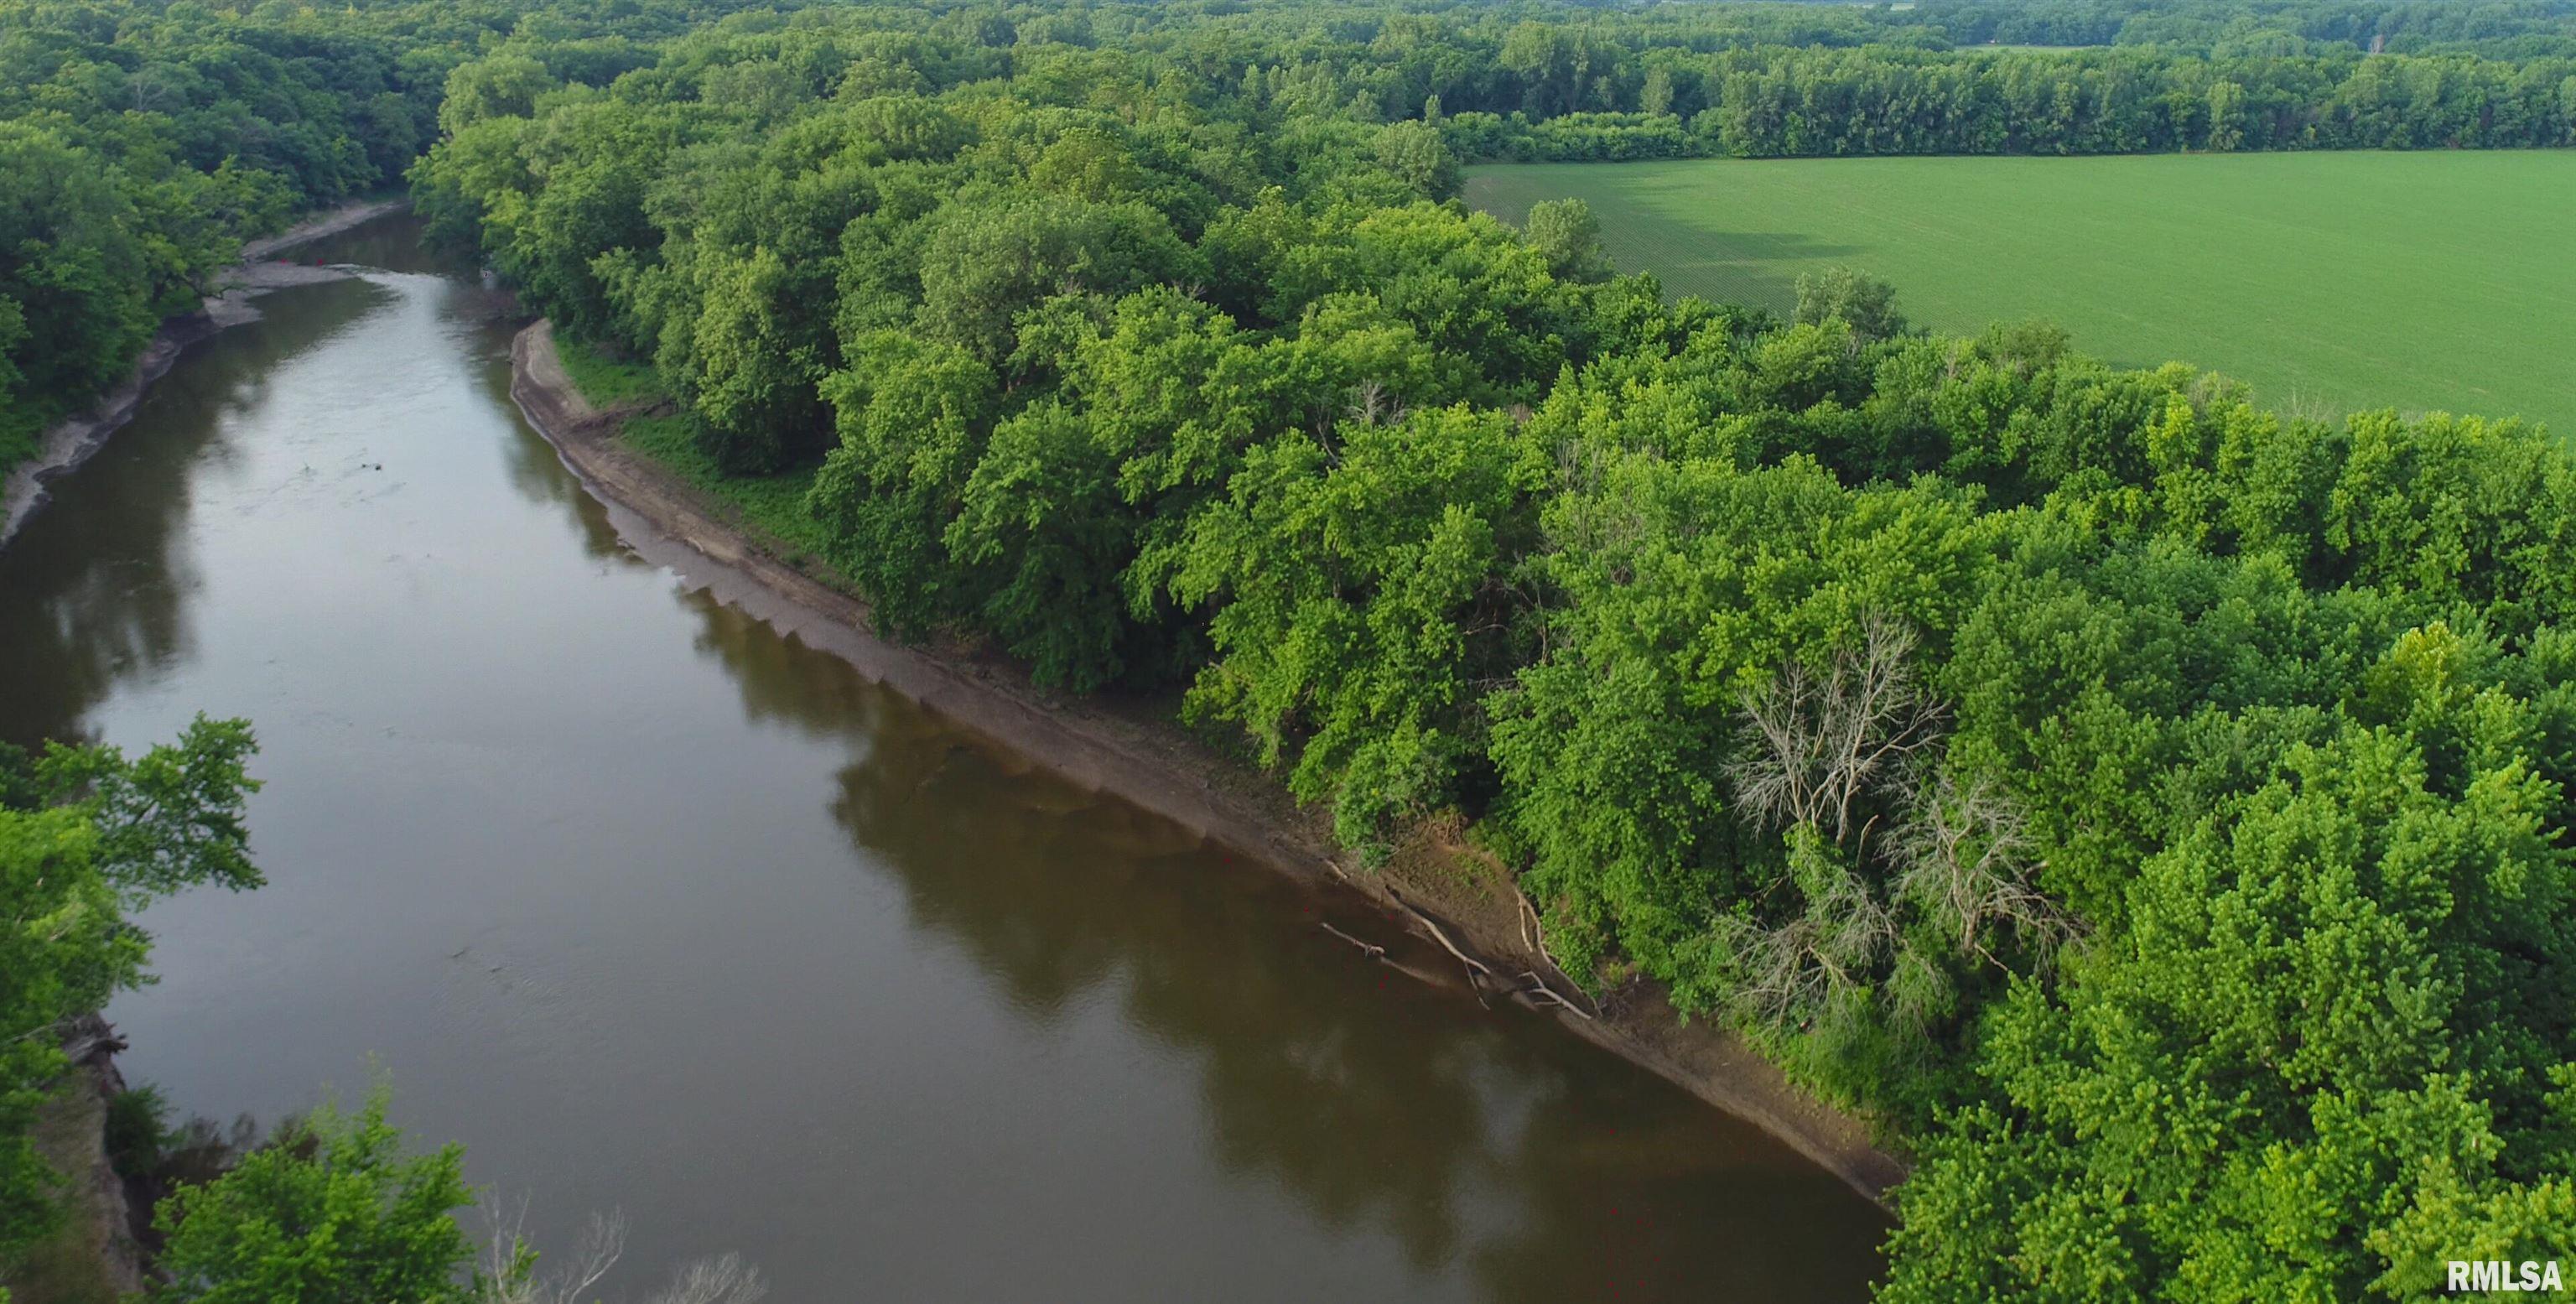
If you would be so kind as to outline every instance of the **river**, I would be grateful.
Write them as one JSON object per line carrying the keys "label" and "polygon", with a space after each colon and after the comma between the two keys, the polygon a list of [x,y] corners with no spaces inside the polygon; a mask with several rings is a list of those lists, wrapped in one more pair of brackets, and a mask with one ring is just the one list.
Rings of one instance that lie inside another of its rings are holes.
{"label": "river", "polygon": [[1338,904],[1005,753],[640,557],[507,399],[509,325],[491,294],[419,249],[413,224],[395,219],[298,252],[374,270],[261,299],[265,319],[199,344],[0,554],[0,739],[83,736],[141,748],[203,712],[251,717],[263,742],[251,821],[265,889],[185,894],[147,912],[161,982],[114,1002],[128,1078],[158,1083],[183,1111],[268,1120],[388,1076],[397,1120],[422,1143],[463,1142],[469,1177],[565,1248],[590,1210],[623,1210],[634,1244],[607,1297],[637,1299],[674,1262],[738,1249],[773,1281],[772,1300],[1862,1299],[1885,1215],[1769,1137],[1535,1015],[1409,982],[1317,929]]}

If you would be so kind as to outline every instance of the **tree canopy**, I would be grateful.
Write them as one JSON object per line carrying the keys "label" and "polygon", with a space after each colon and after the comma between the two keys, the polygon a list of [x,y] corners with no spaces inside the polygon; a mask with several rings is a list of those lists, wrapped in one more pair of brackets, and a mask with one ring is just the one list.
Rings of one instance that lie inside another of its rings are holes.
{"label": "tree canopy", "polygon": [[[1514,871],[1575,978],[1598,991],[1651,978],[1690,1016],[1722,1021],[1916,1156],[1884,1292],[1891,1300],[2416,1298],[2446,1257],[2545,1258],[2576,1239],[2568,784],[2576,780],[2576,461],[2543,430],[2448,413],[2288,417],[2215,374],[2109,366],[2038,322],[1950,338],[1911,327],[1892,288],[1855,270],[1811,279],[1792,318],[1684,298],[1612,267],[1580,205],[1542,205],[1519,230],[1456,203],[1461,163],[1493,158],[2547,146],[2576,143],[2576,11],[2563,0],[2459,3],[2011,0],[1895,7],[1247,4],[673,6],[567,3],[528,10],[392,5],[221,17],[198,6],[37,6],[1,35],[0,154],[14,185],[0,199],[0,380],[18,431],[103,381],[241,234],[404,168],[434,234],[471,247],[571,335],[649,364],[702,453],[746,484],[800,493],[822,556],[895,634],[983,637],[1052,685],[1176,692],[1376,856],[1428,820],[1455,821]],[[81,948],[26,968],[25,1028],[139,975],[139,942],[103,914],[135,891],[246,875],[212,765],[192,824],[131,824],[222,729],[173,758],[31,761],[0,821],[0,863]]]}
{"label": "tree canopy", "polygon": [[35,754],[0,743],[0,890],[13,923],[0,936],[0,1254],[10,1254],[50,1228],[56,1213],[55,1176],[46,1169],[27,1134],[37,1109],[66,1066],[59,1029],[70,1019],[100,1009],[113,994],[148,982],[149,937],[130,917],[151,899],[194,885],[213,884],[236,890],[258,887],[262,879],[248,858],[243,802],[257,786],[245,769],[254,744],[246,723],[199,718],[175,740],[131,759],[112,746],[54,744]]}
{"label": "tree canopy", "polygon": [[[2040,323],[1939,338],[1908,326],[1891,286],[1847,270],[1802,283],[1795,319],[1683,299],[1610,266],[1580,205],[1544,205],[1521,232],[1450,203],[1456,163],[1596,126],[1727,152],[2199,148],[2212,103],[2241,147],[2501,142],[2364,114],[2351,97],[2421,75],[2557,91],[2557,64],[2496,62],[2460,46],[2400,62],[2310,36],[2272,53],[2134,41],[2078,56],[1903,48],[1878,10],[1402,15],[1279,5],[1238,15],[1092,10],[1088,29],[854,8],[694,31],[604,89],[568,81],[435,144],[414,183],[503,266],[564,267],[573,285],[526,279],[539,305],[656,364],[707,448],[738,469],[805,479],[832,561],[897,634],[981,633],[1054,684],[1184,689],[1188,714],[1230,729],[1371,856],[1426,819],[1458,819],[1519,874],[1562,961],[1598,989],[1652,977],[1691,1015],[1728,1022],[1821,1093],[1864,1109],[1922,1163],[1900,1192],[1890,1299],[2410,1296],[2448,1256],[2542,1257],[2571,1234],[2569,811],[2576,463],[2538,429],[2446,415],[2289,419],[2216,375],[2106,366]],[[606,244],[557,256],[518,216],[590,184],[553,166],[597,142],[653,141]],[[1982,107],[1897,131],[1845,72],[1917,107],[1930,77]],[[797,70],[799,92],[750,103],[723,93],[752,64]]]}

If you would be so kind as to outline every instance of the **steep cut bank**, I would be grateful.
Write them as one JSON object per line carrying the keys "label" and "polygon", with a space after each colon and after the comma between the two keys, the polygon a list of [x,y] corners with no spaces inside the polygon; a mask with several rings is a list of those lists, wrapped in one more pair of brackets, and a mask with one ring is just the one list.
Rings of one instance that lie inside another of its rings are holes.
{"label": "steep cut bank", "polygon": [[521,410],[604,505],[629,546],[769,624],[1083,787],[1120,798],[1299,880],[1358,893],[1390,921],[1384,936],[1350,937],[1357,961],[1386,963],[1422,979],[1549,1010],[1575,1033],[1761,1128],[1879,1203],[1907,1171],[1901,1162],[1872,1144],[1866,1124],[1809,1097],[1741,1040],[1708,1023],[1684,1023],[1657,987],[1636,982],[1613,993],[1596,1015],[1547,960],[1502,869],[1436,829],[1418,831],[1383,872],[1358,872],[1346,862],[1320,816],[1297,808],[1281,789],[1155,715],[1146,704],[1066,697],[1036,688],[1013,664],[961,642],[911,647],[874,638],[866,604],[785,563],[715,501],[625,445],[617,436],[632,407],[596,408],[577,390],[556,353],[550,323],[538,320],[513,340],[511,394]]}
{"label": "steep cut bank", "polygon": [[130,1202],[128,1188],[109,1158],[107,1128],[110,1102],[128,1089],[114,1057],[125,1045],[103,1018],[93,1013],[72,1021],[66,1032],[65,1049],[70,1065],[39,1110],[31,1135],[40,1158],[65,1179],[63,1223],[0,1276],[0,1282],[20,1304],[52,1304],[123,1298],[145,1289],[144,1251],[135,1231],[136,1214],[150,1215]]}
{"label": "steep cut bank", "polygon": [[33,456],[10,470],[0,486],[0,547],[6,546],[29,515],[45,503],[44,481],[77,468],[134,415],[149,387],[166,374],[188,347],[225,329],[259,319],[251,300],[278,288],[345,278],[346,270],[272,262],[279,252],[344,231],[407,207],[407,200],[388,200],[347,205],[317,216],[280,234],[243,245],[241,261],[222,276],[222,290],[204,300],[199,310],[168,320],[142,350],[128,376],[87,411],[46,429]]}

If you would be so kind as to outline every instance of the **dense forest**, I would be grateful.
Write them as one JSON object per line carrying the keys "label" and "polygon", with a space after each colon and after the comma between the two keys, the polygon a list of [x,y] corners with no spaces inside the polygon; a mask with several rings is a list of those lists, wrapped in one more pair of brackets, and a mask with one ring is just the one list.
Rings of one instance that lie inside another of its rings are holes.
{"label": "dense forest", "polygon": [[[944,7],[903,31],[947,32],[959,80],[1009,78],[1008,50],[1114,48],[1151,57],[1223,119],[1433,124],[1450,154],[1471,161],[1928,153],[2091,153],[2210,149],[2520,147],[2576,144],[2576,7],[2565,0],[2439,4],[2080,4],[2069,0],[1892,6],[1670,5],[1636,12],[1519,5],[1208,4],[1165,6]],[[0,471],[28,455],[39,432],[118,379],[162,318],[194,308],[246,237],[277,230],[289,216],[392,186],[441,127],[449,71],[499,48],[542,59],[549,80],[599,88],[654,61],[653,44],[744,6],[741,0],[555,0],[539,5],[382,0],[325,11],[271,2],[245,12],[193,3],[0,0],[0,174],[27,181],[0,197]],[[818,95],[829,72],[815,67],[770,94]],[[1993,49],[1996,42],[2101,48]]]}
{"label": "dense forest", "polygon": [[[436,236],[471,247],[584,348],[650,366],[691,449],[864,595],[892,633],[973,632],[1066,689],[1184,690],[1191,719],[1235,736],[1372,857],[1426,821],[1456,820],[1519,874],[1560,960],[1596,990],[1652,978],[1687,1012],[1737,1027],[1817,1092],[1868,1111],[1920,1165],[1900,1191],[1888,1299],[2413,1298],[2439,1290],[2444,1257],[2546,1258],[2576,1239],[2576,906],[2564,833],[2576,774],[2576,463],[2540,429],[2467,417],[2294,419],[2191,369],[2114,370],[2037,323],[1942,338],[1909,329],[1887,288],[1847,274],[1804,284],[1795,318],[1683,299],[1611,267],[1580,204],[1542,205],[1516,230],[1455,203],[1461,160],[1676,152],[1787,153],[2568,144],[2576,121],[2567,5],[1696,7],[859,4],[659,17],[618,0],[600,13],[397,10],[216,18],[199,6],[43,7],[0,37],[19,82],[0,136],[34,157],[0,261],[18,393],[64,396],[95,384],[221,251],[142,258],[158,183],[240,197],[223,237],[379,183],[434,131],[409,181]],[[141,110],[149,50],[198,41],[290,66],[231,91],[211,73]],[[309,91],[343,116],[286,145],[295,39],[382,55]],[[1960,50],[1967,41],[2072,37],[2120,44],[2078,53]]]}
{"label": "dense forest", "polygon": [[720,6],[663,0],[549,4],[541,15],[512,3],[370,5],[326,12],[279,3],[244,12],[194,3],[151,4],[0,0],[0,224],[0,473],[27,455],[42,430],[118,379],[164,318],[194,310],[247,238],[277,231],[294,215],[400,186],[403,172],[437,133],[436,113],[450,69],[517,29],[565,41],[614,26],[618,36],[596,43],[590,73],[604,77],[642,60],[626,42],[679,32]]}
{"label": "dense forest", "polygon": [[2541,1252],[2572,1231],[2567,855],[2576,467],[2536,429],[2450,417],[2293,422],[2186,368],[2115,372],[2038,326],[1951,340],[1907,332],[1879,286],[1817,282],[1795,321],[1664,296],[1650,278],[1610,275],[1582,210],[1545,205],[1520,232],[1457,208],[1456,118],[1384,120],[1395,97],[1534,94],[1436,20],[1291,10],[1200,28],[1164,13],[991,15],[839,9],[717,23],[602,88],[562,78],[535,42],[460,68],[417,186],[423,209],[575,333],[653,363],[706,454],[731,472],[809,481],[810,537],[897,633],[976,629],[1059,685],[1188,683],[1191,714],[1238,729],[1362,849],[1454,811],[1522,873],[1563,959],[1600,984],[1651,975],[1687,1009],[1741,1026],[1813,1086],[1877,1113],[1925,1162],[1901,1194],[1892,1299],[2109,1298],[2162,1291],[2342,1298],[2432,1290],[2438,1246]]}

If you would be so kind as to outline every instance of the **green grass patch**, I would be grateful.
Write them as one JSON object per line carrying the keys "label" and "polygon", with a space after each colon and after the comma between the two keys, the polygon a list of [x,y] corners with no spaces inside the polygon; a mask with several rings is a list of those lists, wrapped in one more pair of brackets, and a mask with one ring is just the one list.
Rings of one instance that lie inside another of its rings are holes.
{"label": "green grass patch", "polygon": [[[686,416],[638,416],[622,420],[619,441],[732,510],[735,524],[746,526],[784,560],[820,578],[834,578],[826,562],[826,532],[805,511],[804,502],[815,475],[813,467],[771,476],[725,476],[698,445]],[[556,347],[565,371],[586,399],[597,407],[644,407],[664,402],[670,395],[648,365],[622,360],[595,345],[557,333]]]}
{"label": "green grass patch", "polygon": [[592,342],[579,340],[559,332],[555,336],[557,354],[567,374],[588,401],[596,407],[605,408],[631,404],[650,405],[669,396],[648,364],[619,359]]}
{"label": "green grass patch", "polygon": [[2576,437],[2576,151],[2424,151],[2038,158],[1895,158],[1490,165],[1470,170],[1468,202],[1517,222],[1537,200],[1576,196],[1591,204],[1622,270],[1654,270],[1670,292],[1789,309],[1799,273],[1838,263],[1893,281],[1912,320],[1943,331],[1972,332],[1993,321],[2044,317],[2066,325],[2081,348],[2132,366],[2179,360],[2248,380],[2270,406],[2326,418],[2368,407],[2526,417]]}
{"label": "green grass patch", "polygon": [[686,417],[631,417],[624,422],[619,437],[626,446],[735,510],[738,521],[765,537],[782,559],[820,578],[834,579],[824,559],[828,554],[826,529],[805,512],[805,498],[815,479],[816,469],[809,467],[769,476],[727,476],[698,446]]}

